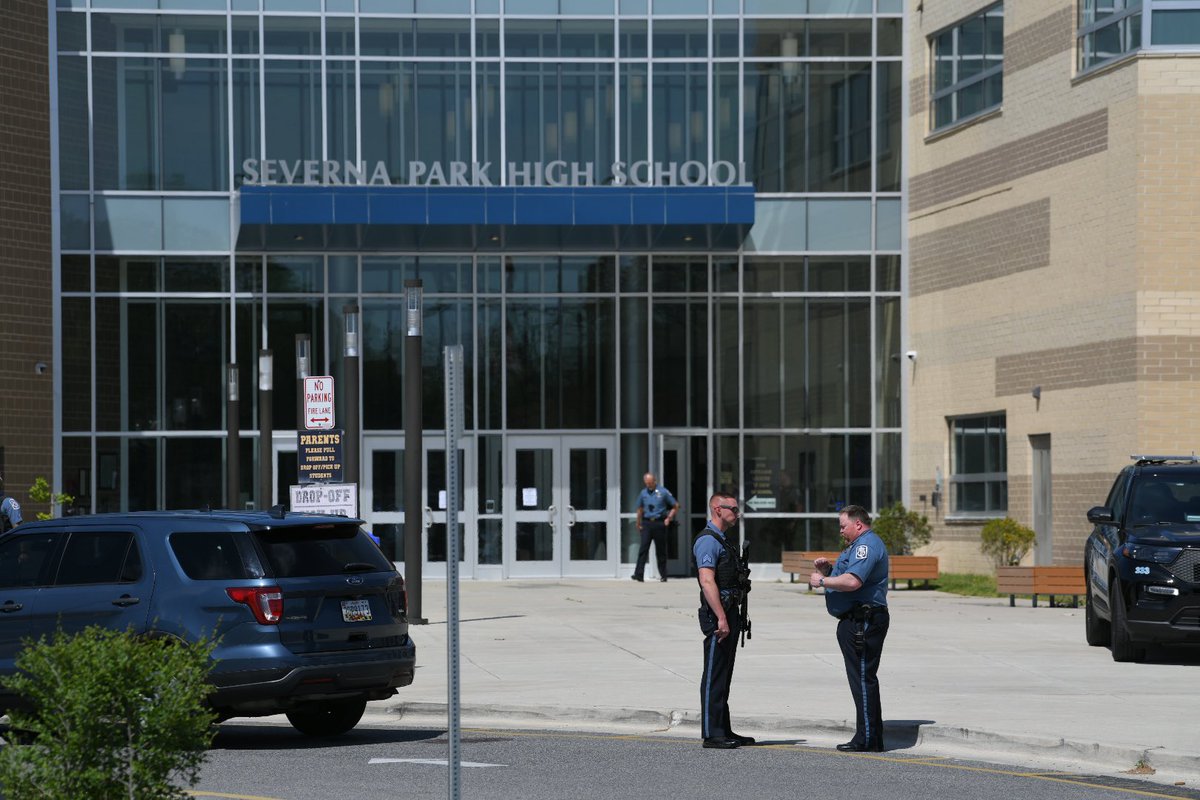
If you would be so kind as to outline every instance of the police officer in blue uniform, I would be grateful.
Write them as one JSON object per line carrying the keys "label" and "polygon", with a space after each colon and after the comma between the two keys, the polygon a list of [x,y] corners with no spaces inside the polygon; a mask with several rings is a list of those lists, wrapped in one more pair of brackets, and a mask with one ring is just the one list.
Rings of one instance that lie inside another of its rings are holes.
{"label": "police officer in blue uniform", "polygon": [[0,534],[9,530],[22,523],[22,518],[20,506],[14,498],[4,496],[3,488],[4,490],[3,476],[0,476]]}
{"label": "police officer in blue uniform", "polygon": [[700,689],[701,696],[703,748],[731,749],[756,743],[754,739],[734,733],[731,728],[728,700],[739,634],[743,623],[738,612],[741,596],[736,545],[729,533],[738,521],[740,514],[735,498],[719,492],[709,499],[710,522],[696,537],[693,549],[701,592],[699,622],[704,638],[704,668]]}
{"label": "police officer in blue uniform", "polygon": [[640,549],[632,579],[640,582],[644,580],[644,572],[648,559],[650,544],[654,543],[659,572],[660,581],[666,582],[667,551],[666,546],[666,526],[672,523],[678,511],[678,503],[672,494],[664,487],[658,487],[655,474],[647,472],[644,476],[644,489],[639,493],[637,509],[637,527],[641,534]]}
{"label": "police officer in blue uniform", "polygon": [[816,558],[809,586],[824,589],[828,613],[838,619],[837,636],[856,709],[856,732],[853,739],[836,747],[841,752],[881,752],[884,748],[882,711],[877,673],[890,619],[887,605],[888,555],[884,542],[871,530],[869,513],[858,505],[848,505],[841,511],[839,519],[840,534],[847,545],[833,565],[825,558]]}

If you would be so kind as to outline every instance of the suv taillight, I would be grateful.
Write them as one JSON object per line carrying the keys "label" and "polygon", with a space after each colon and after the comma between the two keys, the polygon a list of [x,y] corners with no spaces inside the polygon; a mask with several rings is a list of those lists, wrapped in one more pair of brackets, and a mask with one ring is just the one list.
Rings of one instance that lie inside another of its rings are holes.
{"label": "suv taillight", "polygon": [[281,589],[275,586],[266,587],[231,587],[226,589],[228,596],[236,602],[247,605],[259,623],[269,625],[278,624],[282,616],[283,610],[283,601]]}

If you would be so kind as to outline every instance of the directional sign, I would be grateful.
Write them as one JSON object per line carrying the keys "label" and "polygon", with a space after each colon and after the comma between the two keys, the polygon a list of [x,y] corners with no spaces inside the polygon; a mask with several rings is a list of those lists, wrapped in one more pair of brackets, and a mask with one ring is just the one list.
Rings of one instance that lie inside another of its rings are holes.
{"label": "directional sign", "polygon": [[329,376],[313,376],[304,378],[304,425],[307,430],[322,430],[334,428],[334,379]]}
{"label": "directional sign", "polygon": [[763,497],[753,496],[744,502],[747,507],[754,511],[776,510],[776,498],[772,496]]}
{"label": "directional sign", "polygon": [[310,484],[312,485],[290,485],[290,510],[295,513],[308,513],[331,514],[354,518],[358,516],[356,484]]}

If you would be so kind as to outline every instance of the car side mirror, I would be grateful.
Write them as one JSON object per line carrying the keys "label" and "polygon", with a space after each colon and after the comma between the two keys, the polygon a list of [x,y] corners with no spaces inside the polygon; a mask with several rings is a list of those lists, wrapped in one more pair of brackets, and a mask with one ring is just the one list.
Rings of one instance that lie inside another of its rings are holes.
{"label": "car side mirror", "polygon": [[1087,514],[1088,521],[1094,524],[1108,523],[1112,523],[1114,519],[1112,508],[1101,506],[1090,508]]}

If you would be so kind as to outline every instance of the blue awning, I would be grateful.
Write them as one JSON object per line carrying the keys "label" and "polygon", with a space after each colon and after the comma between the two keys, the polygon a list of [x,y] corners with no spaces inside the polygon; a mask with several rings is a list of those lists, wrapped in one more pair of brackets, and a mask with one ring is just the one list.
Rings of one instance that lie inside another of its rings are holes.
{"label": "blue awning", "polygon": [[264,185],[241,187],[238,249],[295,250],[507,250],[648,249],[712,250],[737,249],[755,221],[753,186],[717,186],[455,187]]}

